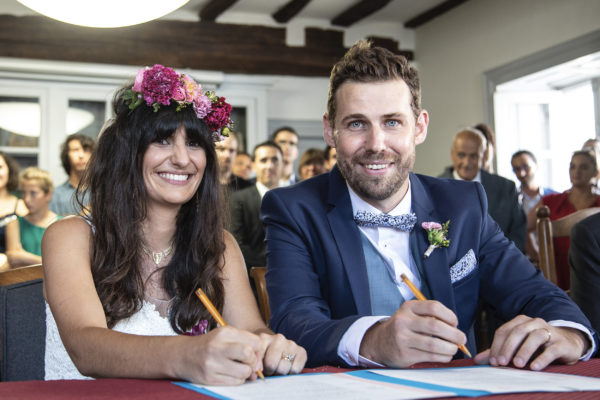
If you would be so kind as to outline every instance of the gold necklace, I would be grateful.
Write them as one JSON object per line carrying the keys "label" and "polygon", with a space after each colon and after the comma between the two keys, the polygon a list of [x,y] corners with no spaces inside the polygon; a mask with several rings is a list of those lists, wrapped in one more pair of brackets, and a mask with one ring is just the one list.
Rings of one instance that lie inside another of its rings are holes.
{"label": "gold necklace", "polygon": [[164,259],[171,253],[173,246],[173,242],[171,242],[171,243],[166,249],[162,251],[156,252],[150,250],[142,243],[141,245],[142,249],[147,255],[151,257],[154,263],[158,266],[161,262]]}

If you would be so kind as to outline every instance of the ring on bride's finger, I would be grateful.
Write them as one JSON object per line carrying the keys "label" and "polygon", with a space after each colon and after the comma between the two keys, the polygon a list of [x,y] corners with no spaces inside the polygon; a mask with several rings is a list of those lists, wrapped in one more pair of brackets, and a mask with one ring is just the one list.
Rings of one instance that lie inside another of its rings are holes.
{"label": "ring on bride's finger", "polygon": [[282,357],[281,358],[288,361],[293,362],[296,356],[295,354],[290,354],[282,353]]}

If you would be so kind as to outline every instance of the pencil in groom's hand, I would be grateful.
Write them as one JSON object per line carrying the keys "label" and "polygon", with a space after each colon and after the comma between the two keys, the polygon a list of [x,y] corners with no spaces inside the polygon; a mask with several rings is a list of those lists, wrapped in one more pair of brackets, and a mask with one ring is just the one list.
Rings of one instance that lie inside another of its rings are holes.
{"label": "pencil in groom's hand", "polygon": [[[197,295],[209,312],[221,327],[223,327],[227,325],[219,312],[201,288],[198,288],[195,293]],[[261,369],[256,372],[261,379],[265,379]]]}
{"label": "pencil in groom's hand", "polygon": [[[424,301],[428,299],[420,292],[420,291],[409,279],[405,274],[401,274],[401,278],[415,296],[419,301]],[[472,357],[465,345],[459,345],[458,348],[466,355],[470,358],[472,358]]]}

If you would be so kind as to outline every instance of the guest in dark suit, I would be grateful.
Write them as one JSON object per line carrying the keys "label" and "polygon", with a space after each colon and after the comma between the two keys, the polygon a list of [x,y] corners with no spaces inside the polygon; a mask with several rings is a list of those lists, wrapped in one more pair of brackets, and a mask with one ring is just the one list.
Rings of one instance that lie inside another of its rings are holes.
{"label": "guest in dark suit", "polygon": [[451,150],[451,157],[454,167],[449,167],[438,177],[481,182],[486,194],[489,207],[488,212],[498,224],[508,239],[512,240],[521,251],[525,250],[527,218],[519,203],[516,187],[512,181],[497,175],[489,173],[482,169],[483,156],[485,148],[485,138],[481,132],[471,127],[458,132],[455,136]]}
{"label": "guest in dark suit", "polygon": [[253,153],[253,168],[256,175],[256,184],[233,193],[230,199],[231,231],[240,246],[247,268],[254,266],[266,266],[265,254],[266,246],[264,240],[265,234],[263,225],[259,217],[262,198],[267,191],[278,186],[283,166],[282,150],[273,142],[265,142],[256,146]]}
{"label": "guest in dark suit", "polygon": [[[546,280],[502,233],[495,222],[488,216],[486,196],[478,183],[444,180],[412,174],[416,146],[425,140],[429,114],[420,107],[420,86],[417,73],[403,57],[359,40],[334,67],[331,76],[327,113],[323,117],[324,141],[337,149],[337,166],[330,172],[290,187],[274,189],[265,195],[261,210],[266,227],[267,255],[267,281],[272,315],[271,328],[296,340],[307,349],[310,366],[328,364],[358,366],[380,365],[402,367],[425,361],[448,362],[456,354],[458,346],[466,343],[471,330],[478,297],[488,300],[508,321],[496,334],[491,348],[477,355],[476,362],[523,367],[531,360],[531,369],[543,369],[552,361],[573,362],[591,355],[596,347],[589,322],[575,304],[560,290]],[[428,244],[423,222],[448,222],[447,242],[438,237],[439,246],[424,260]],[[399,277],[405,273],[431,301],[411,301],[414,297]],[[567,327],[563,320],[575,323]]]}
{"label": "guest in dark suit", "polygon": [[598,213],[586,218],[575,225],[571,232],[571,237],[569,253],[570,277],[570,293],[571,297],[580,307],[584,313],[590,320],[594,329],[599,330],[600,324],[600,213]]}
{"label": "guest in dark suit", "polygon": [[229,136],[220,141],[215,142],[215,150],[217,155],[219,166],[219,179],[221,184],[228,187],[230,191],[237,191],[252,186],[251,182],[243,178],[232,173],[232,166],[238,150],[238,143],[237,134],[234,132],[230,132]]}

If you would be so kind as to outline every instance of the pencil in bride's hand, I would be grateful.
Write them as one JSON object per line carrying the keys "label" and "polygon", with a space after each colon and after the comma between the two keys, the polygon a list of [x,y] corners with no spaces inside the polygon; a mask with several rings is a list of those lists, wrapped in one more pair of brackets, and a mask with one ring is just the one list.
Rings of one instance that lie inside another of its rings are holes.
{"label": "pencil in bride's hand", "polygon": [[[405,274],[401,274],[401,278],[415,296],[419,301],[424,301],[428,299],[420,292],[420,291],[409,279]],[[470,358],[472,358],[472,357],[465,345],[459,345],[458,348],[466,355]]]}
{"label": "pencil in bride's hand", "polygon": [[[209,312],[221,327],[223,327],[227,325],[219,312],[201,288],[198,288],[195,293],[197,295]],[[261,379],[265,379],[261,369],[256,372]]]}

